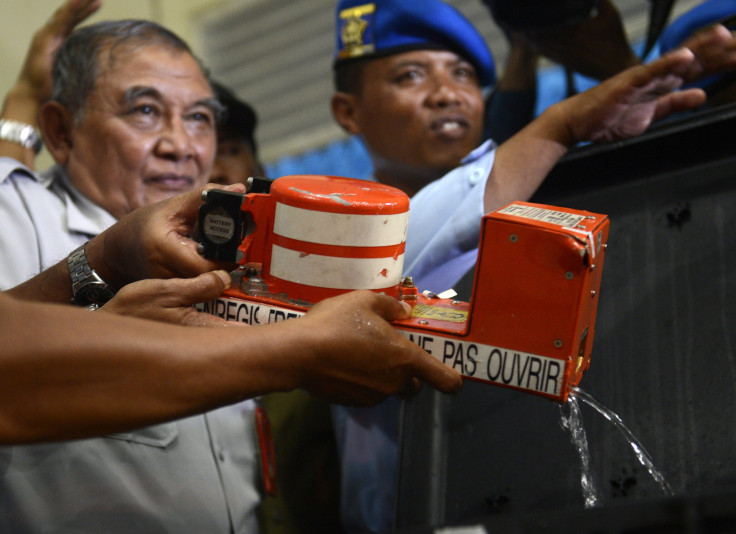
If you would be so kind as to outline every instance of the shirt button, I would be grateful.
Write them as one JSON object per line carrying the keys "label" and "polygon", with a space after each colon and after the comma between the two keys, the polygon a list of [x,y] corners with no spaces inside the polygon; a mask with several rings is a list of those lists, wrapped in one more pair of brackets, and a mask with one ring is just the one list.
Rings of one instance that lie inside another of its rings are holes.
{"label": "shirt button", "polygon": [[469,179],[469,184],[474,185],[481,181],[483,177],[483,173],[481,169],[476,169],[470,174]]}
{"label": "shirt button", "polygon": [[218,457],[221,462],[224,462],[225,460],[225,454],[222,450],[218,452]]}

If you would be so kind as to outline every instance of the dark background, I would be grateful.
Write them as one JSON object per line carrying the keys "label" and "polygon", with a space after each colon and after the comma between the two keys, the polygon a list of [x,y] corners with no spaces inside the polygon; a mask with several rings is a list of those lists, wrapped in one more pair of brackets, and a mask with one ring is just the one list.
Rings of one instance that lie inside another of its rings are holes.
{"label": "dark background", "polygon": [[[583,422],[590,445],[592,474],[603,506],[585,511],[580,482],[580,463],[567,434],[560,426],[560,405],[536,396],[469,381],[457,398],[449,398],[427,390],[403,406],[402,457],[397,520],[398,531],[411,532],[442,525],[487,525],[489,532],[736,532],[736,208],[736,106],[670,120],[637,139],[613,145],[581,147],[562,160],[532,201],[608,214],[611,224],[590,367],[579,386],[618,414],[648,451],[676,494],[667,498],[636,458],[626,440],[607,420],[583,405]],[[469,277],[458,291],[466,301],[469,294]]]}

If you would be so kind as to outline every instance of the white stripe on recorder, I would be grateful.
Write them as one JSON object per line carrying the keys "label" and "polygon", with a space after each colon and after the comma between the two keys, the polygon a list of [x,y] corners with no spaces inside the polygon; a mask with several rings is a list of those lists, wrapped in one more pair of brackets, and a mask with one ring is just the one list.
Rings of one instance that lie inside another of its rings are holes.
{"label": "white stripe on recorder", "polygon": [[273,232],[277,235],[292,239],[313,243],[342,246],[372,247],[397,245],[405,241],[408,222],[409,212],[379,215],[345,214],[316,211],[276,203]]}
{"label": "white stripe on recorder", "polygon": [[380,258],[347,258],[308,254],[274,245],[272,250],[270,274],[274,277],[291,282],[310,286],[337,289],[384,289],[398,284],[402,275],[404,256]]}

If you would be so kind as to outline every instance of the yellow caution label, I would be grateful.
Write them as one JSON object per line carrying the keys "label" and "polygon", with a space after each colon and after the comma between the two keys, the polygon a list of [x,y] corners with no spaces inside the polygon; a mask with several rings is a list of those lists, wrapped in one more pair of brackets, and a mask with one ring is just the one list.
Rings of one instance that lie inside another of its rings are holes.
{"label": "yellow caution label", "polygon": [[447,308],[422,304],[417,304],[413,309],[412,316],[417,318],[437,320],[459,323],[467,320],[468,316],[468,311],[459,310],[455,310]]}

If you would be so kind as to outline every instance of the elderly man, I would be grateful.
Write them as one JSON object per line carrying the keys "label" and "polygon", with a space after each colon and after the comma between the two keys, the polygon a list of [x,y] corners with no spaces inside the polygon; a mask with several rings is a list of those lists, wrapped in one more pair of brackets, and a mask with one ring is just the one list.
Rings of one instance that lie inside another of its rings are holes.
{"label": "elderly man", "polygon": [[[700,90],[676,91],[684,82],[702,75],[708,69],[735,67],[734,38],[723,26],[709,30],[689,42],[691,50],[681,49],[646,66],[633,67],[590,90],[556,104],[499,147],[489,140],[481,145],[484,107],[482,88],[494,82],[493,60],[484,40],[471,23],[454,8],[439,0],[340,0],[336,10],[335,86],[331,103],[334,118],[347,133],[360,136],[372,158],[375,180],[400,188],[412,197],[405,258],[405,274],[412,275],[418,287],[438,292],[452,287],[475,265],[481,216],[514,200],[527,200],[560,158],[576,143],[587,141],[601,142],[631,137],[642,133],[652,122],[671,113],[695,107],[705,100]],[[343,517],[349,531],[386,531],[392,527],[397,448],[397,401],[391,399],[377,408],[337,411],[336,424],[343,454]]]}
{"label": "elderly man", "polygon": [[[189,239],[201,190],[168,200],[165,209],[149,204],[206,183],[212,165],[218,104],[203,71],[184,42],[160,26],[143,20],[99,23],[74,32],[59,51],[54,70],[53,98],[41,108],[39,120],[47,146],[59,165],[39,176],[11,159],[0,160],[0,218],[5,230],[0,238],[2,287],[10,287],[45,269],[9,292],[22,299],[76,304],[93,308],[103,304],[120,288],[120,293],[104,307],[138,299],[141,308],[152,308],[151,299],[173,300],[172,316],[192,322],[192,310],[181,306],[219,293],[226,284],[220,276],[207,275],[193,280],[147,281],[122,287],[138,279],[196,275],[215,267],[196,255],[196,244]],[[4,532],[252,532],[257,531],[255,512],[259,497],[256,485],[258,466],[252,404],[240,403],[198,416],[100,438],[48,445],[22,446],[0,449],[0,530]],[[40,364],[68,355],[81,363],[75,349],[90,351],[88,363],[69,374],[74,364],[44,379],[44,371],[36,375],[52,390],[62,375],[58,401],[62,412],[68,408],[70,422],[91,412],[102,433],[184,415],[270,391],[299,387],[341,402],[374,403],[420,376],[449,392],[460,386],[459,376],[402,340],[384,321],[404,314],[380,296],[362,296],[314,309],[319,323],[350,315],[364,327],[388,328],[380,335],[352,339],[364,348],[345,372],[319,358],[331,352],[329,328],[305,330],[284,324],[293,336],[275,331],[271,343],[265,330],[254,350],[251,385],[244,383],[239,396],[231,391],[211,404],[196,379],[181,392],[200,399],[147,407],[113,399],[140,395],[142,404],[148,403],[154,381],[174,395],[179,395],[164,385],[168,377],[150,366],[157,353],[164,359],[168,351],[155,348],[156,328],[125,322],[115,331],[107,319],[51,321],[45,334],[55,339],[47,344],[14,319],[5,319],[2,342],[12,344],[15,358],[26,358],[37,342]],[[181,370],[191,369],[199,350],[176,331],[161,329],[162,341],[191,356],[182,360]],[[58,424],[59,412],[45,408],[53,399],[28,395],[24,402],[40,402],[38,410],[8,409],[0,420],[8,425],[25,414],[52,412]],[[374,351],[384,352],[386,369],[399,364],[389,385],[383,371],[371,378]],[[291,368],[286,357],[263,368],[257,363],[274,350],[289,356],[300,351]],[[44,439],[61,434],[48,427],[9,439]],[[113,363],[100,374],[95,371],[106,349]],[[19,317],[26,320],[35,310],[18,304]],[[60,311],[36,307],[40,319]],[[85,401],[93,404],[88,412],[76,412]],[[91,434],[89,427],[69,435],[80,437]],[[62,342],[71,336],[85,339],[87,343]],[[33,368],[18,375],[28,384]],[[14,306],[3,298],[3,311]],[[236,332],[223,333],[224,342]],[[344,305],[358,315],[346,314]]]}
{"label": "elderly man", "polygon": [[[3,238],[14,240],[5,250],[26,250],[32,253],[3,257],[1,287],[10,287],[47,268],[121,217],[136,208],[206,184],[215,148],[215,123],[219,107],[201,67],[183,42],[165,29],[141,22],[97,24],[77,30],[61,49],[54,67],[53,97],[41,108],[39,120],[48,150],[58,164],[39,179],[8,160],[3,161],[3,222],[17,227],[18,232]],[[53,193],[42,198],[25,198],[27,189],[34,190],[37,182]]]}
{"label": "elderly man", "polygon": [[[40,110],[39,122],[47,148],[58,165],[38,177],[10,160],[1,161],[0,216],[8,231],[2,238],[1,286],[12,287],[67,257],[74,302],[83,306],[104,304],[114,294],[113,280],[107,279],[94,246],[85,250],[85,243],[125,215],[142,206],[206,184],[214,153],[218,104],[202,68],[186,44],[168,30],[146,21],[103,22],[74,31],[59,51],[54,65],[52,97]],[[250,406],[241,404],[192,418],[107,437],[55,445],[16,447],[0,451],[3,468],[0,525],[6,531],[42,531],[51,527],[93,531],[155,530],[242,531],[255,525],[254,510],[259,498],[254,482],[257,468]],[[58,301],[54,289],[41,284],[21,292],[22,297]],[[95,335],[80,325],[79,336]]]}

